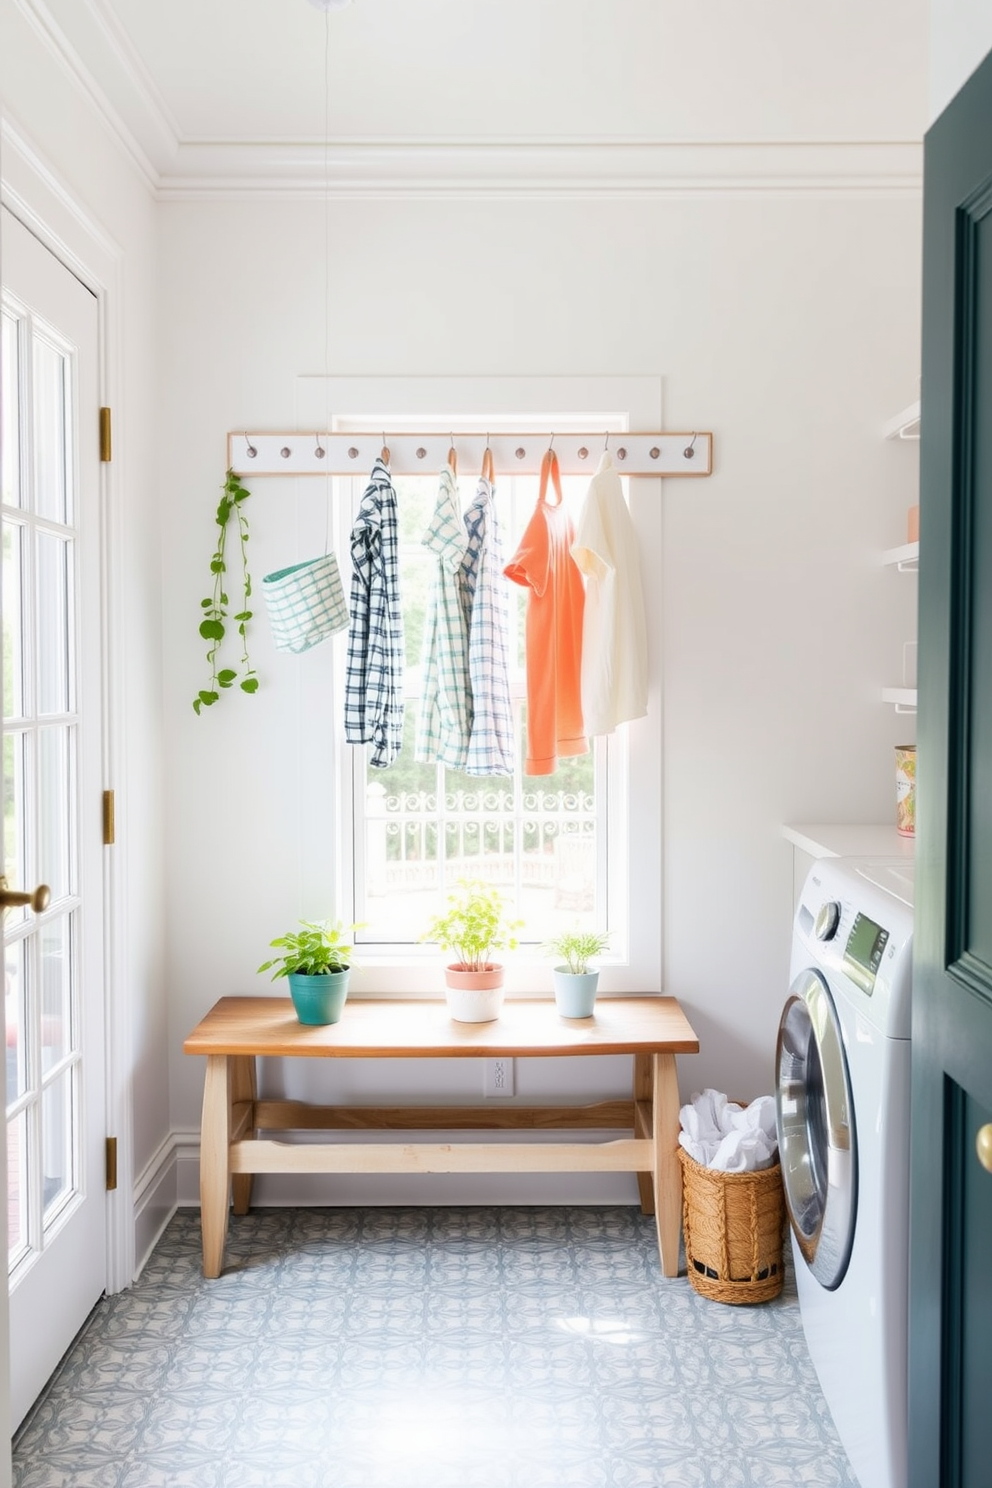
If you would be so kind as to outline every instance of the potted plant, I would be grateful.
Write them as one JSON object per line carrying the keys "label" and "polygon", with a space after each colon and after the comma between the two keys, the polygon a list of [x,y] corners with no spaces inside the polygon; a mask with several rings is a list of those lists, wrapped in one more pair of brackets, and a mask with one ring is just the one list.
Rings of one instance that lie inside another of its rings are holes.
{"label": "potted plant", "polygon": [[492,1021],[498,1017],[503,1001],[504,967],[492,960],[493,953],[503,949],[516,949],[517,943],[514,933],[522,922],[509,920],[504,899],[495,887],[478,881],[464,881],[448,896],[447,911],[431,920],[423,939],[454,953],[456,960],[445,968],[446,996],[451,1015],[458,1021],[471,1022]]}
{"label": "potted plant", "polygon": [[563,933],[550,941],[546,948],[551,953],[564,959],[564,964],[553,968],[554,995],[557,1007],[562,1016],[573,1018],[592,1016],[598,985],[599,970],[589,966],[591,958],[600,954],[608,946],[609,933],[576,930]]}
{"label": "potted plant", "polygon": [[[287,977],[294,1007],[300,1022],[309,1025],[324,1025],[339,1022],[346,999],[353,958],[353,946],[344,939],[344,926],[340,923],[299,921],[303,930],[288,933],[270,942],[271,947],[280,950],[280,955],[264,962],[258,969],[259,974],[276,966],[272,980]],[[360,927],[352,924],[351,931]]]}

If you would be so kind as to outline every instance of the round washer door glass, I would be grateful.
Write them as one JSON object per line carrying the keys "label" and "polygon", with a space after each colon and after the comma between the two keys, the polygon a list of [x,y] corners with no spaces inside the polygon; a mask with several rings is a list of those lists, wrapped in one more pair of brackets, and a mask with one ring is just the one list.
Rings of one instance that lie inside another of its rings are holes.
{"label": "round washer door glass", "polygon": [[828,987],[822,976],[812,968],[801,973],[793,983],[781,1019],[778,1037],[776,1106],[782,1176],[789,1217],[801,1251],[813,1275],[828,1290],[836,1289],[847,1270],[854,1236],[857,1204],[857,1149],[850,1081],[840,1026]]}

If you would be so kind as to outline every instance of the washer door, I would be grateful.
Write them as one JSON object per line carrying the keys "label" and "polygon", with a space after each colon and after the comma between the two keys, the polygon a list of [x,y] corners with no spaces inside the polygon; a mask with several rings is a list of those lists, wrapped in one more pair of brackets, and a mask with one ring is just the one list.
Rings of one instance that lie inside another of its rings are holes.
{"label": "washer door", "polygon": [[853,1101],[840,1024],[825,980],[815,969],[808,969],[795,978],[781,1019],[777,1045],[777,1127],[786,1204],[798,1245],[814,1277],[828,1290],[834,1290],[843,1279],[849,1262],[855,1229],[857,1202],[857,1153]]}

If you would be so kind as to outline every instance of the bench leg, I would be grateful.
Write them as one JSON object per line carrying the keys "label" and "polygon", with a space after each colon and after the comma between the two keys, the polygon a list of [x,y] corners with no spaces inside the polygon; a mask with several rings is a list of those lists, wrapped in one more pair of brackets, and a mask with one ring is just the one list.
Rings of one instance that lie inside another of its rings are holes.
{"label": "bench leg", "polygon": [[[251,1125],[244,1135],[253,1138],[256,1134],[254,1123],[254,1107],[257,1097],[256,1059],[252,1056],[239,1056],[231,1058],[231,1105],[236,1110],[240,1103],[250,1103],[252,1107]],[[247,1214],[250,1207],[254,1174],[244,1174],[234,1174],[232,1180],[234,1214],[239,1216]]]}
{"label": "bench leg", "polygon": [[[651,1139],[652,1133],[651,1105],[653,1093],[653,1059],[651,1054],[634,1054],[633,1062],[634,1136],[638,1139]],[[655,1214],[654,1187],[652,1173],[637,1172],[637,1180],[641,1210],[644,1215]]]}
{"label": "bench leg", "polygon": [[667,1277],[677,1277],[679,1265],[679,1246],[682,1222],[682,1168],[678,1158],[679,1100],[675,1055],[666,1053],[656,1053],[653,1058],[653,1099],[654,1189],[657,1229],[663,1274]]}
{"label": "bench leg", "polygon": [[230,1184],[229,1158],[231,1110],[228,1058],[223,1055],[208,1055],[207,1060],[201,1124],[200,1174],[201,1221],[204,1277],[214,1279],[221,1274],[228,1223]]}

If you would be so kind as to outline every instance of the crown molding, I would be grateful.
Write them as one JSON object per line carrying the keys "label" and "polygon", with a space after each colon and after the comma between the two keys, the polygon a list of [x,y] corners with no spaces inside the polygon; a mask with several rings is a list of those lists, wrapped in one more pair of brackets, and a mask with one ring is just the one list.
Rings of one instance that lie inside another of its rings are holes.
{"label": "crown molding", "polygon": [[341,200],[658,199],[715,196],[918,199],[922,191],[922,141],[694,141],[574,138],[470,139],[237,140],[185,138],[108,0],[83,0],[73,15],[74,28],[100,76],[89,67],[44,0],[14,0],[15,6],[160,201],[310,199],[328,197]]}
{"label": "crown molding", "polygon": [[160,173],[152,159],[69,40],[43,0],[14,0],[15,6],[43,45],[75,87],[93,113],[135,166],[147,186],[154,192],[160,184]]}
{"label": "crown molding", "polygon": [[83,0],[86,9],[112,57],[119,75],[123,76],[131,92],[139,102],[147,119],[160,139],[169,159],[174,158],[183,135],[180,124],[166,102],[154,79],[110,4],[105,0]]}
{"label": "crown molding", "polygon": [[704,196],[920,197],[922,189],[922,144],[918,142],[867,143],[821,142],[772,143],[561,140],[467,141],[410,141],[383,139],[321,143],[184,141],[157,194],[163,200],[333,197],[337,199],[479,199],[539,197],[637,199]]}

